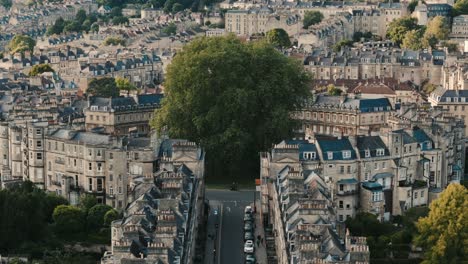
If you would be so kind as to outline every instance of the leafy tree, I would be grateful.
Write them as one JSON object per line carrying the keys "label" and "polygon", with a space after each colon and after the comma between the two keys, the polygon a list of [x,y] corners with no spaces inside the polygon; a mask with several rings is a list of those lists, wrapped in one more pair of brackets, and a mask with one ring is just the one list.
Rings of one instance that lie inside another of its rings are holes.
{"label": "leafy tree", "polygon": [[28,241],[35,242],[42,240],[47,232],[47,225],[46,220],[48,216],[45,215],[44,204],[45,193],[41,190],[37,189],[32,183],[28,181],[20,184],[16,187],[6,190],[0,190],[0,252],[4,252],[18,247],[22,244]]}
{"label": "leafy tree", "polygon": [[407,7],[407,8],[409,12],[409,13],[413,13],[415,9],[415,8],[418,4],[418,0],[411,0]]}
{"label": "leafy tree", "polygon": [[454,5],[452,10],[452,14],[455,16],[462,15],[467,15],[468,13],[468,0],[457,0]]}
{"label": "leafy tree", "polygon": [[281,54],[266,42],[245,43],[231,35],[225,37],[199,38],[184,47],[182,51],[175,56],[167,71],[167,77],[164,85],[167,92],[161,109],[157,110],[152,125],[160,131],[167,127],[168,134],[174,138],[185,138],[199,143],[206,149],[207,155],[208,172],[219,177],[233,178],[242,176],[247,177],[257,174],[258,152],[269,148],[271,144],[289,136],[293,127],[298,124],[290,116],[291,111],[298,109],[309,94],[307,87],[309,76],[297,62]]}
{"label": "leafy tree", "polygon": [[75,233],[78,233],[83,231],[85,227],[85,214],[84,210],[78,207],[69,205],[58,205],[54,210],[53,215],[53,219],[56,225],[57,232],[63,235],[71,235]]}
{"label": "leafy tree", "polygon": [[442,46],[447,48],[448,52],[450,53],[454,53],[459,51],[459,47],[457,43],[455,42],[449,41],[445,41],[441,43]]}
{"label": "leafy tree", "polygon": [[98,32],[99,30],[99,25],[95,23],[91,25],[90,31],[94,32]]}
{"label": "leafy tree", "polygon": [[327,91],[328,95],[334,96],[338,96],[342,94],[343,91],[341,89],[337,88],[332,84],[331,84],[327,87]]}
{"label": "leafy tree", "polygon": [[276,47],[285,48],[283,47],[288,47],[292,46],[290,41],[289,36],[285,30],[280,28],[276,28],[271,30],[266,33],[266,37],[267,41]]}
{"label": "leafy tree", "polygon": [[169,25],[162,30],[162,32],[168,35],[171,35],[176,34],[177,30],[177,26],[173,23],[170,23]]}
{"label": "leafy tree", "polygon": [[86,20],[87,16],[86,11],[82,9],[79,9],[77,13],[75,19],[79,24],[84,24],[82,23]]}
{"label": "leafy tree", "polygon": [[81,208],[86,212],[88,212],[93,206],[97,205],[97,199],[92,195],[84,195],[80,197],[79,206]]}
{"label": "leafy tree", "polygon": [[34,65],[31,69],[29,73],[29,76],[36,76],[45,72],[54,72],[54,71],[49,64],[37,64],[39,65]]}
{"label": "leafy tree", "polygon": [[113,209],[107,211],[104,216],[104,225],[106,226],[110,226],[112,222],[119,219],[120,217],[120,216],[117,210]]}
{"label": "leafy tree", "polygon": [[65,21],[62,17],[58,17],[60,18],[57,18],[54,24],[48,28],[46,33],[48,36],[56,34],[60,34],[63,32],[65,25]]}
{"label": "leafy tree", "polygon": [[108,37],[104,40],[103,44],[106,46],[111,45],[120,45],[125,46],[126,44],[125,40],[119,37]]}
{"label": "leafy tree", "polygon": [[93,207],[89,209],[86,220],[87,220],[87,225],[90,230],[96,230],[104,226],[104,217],[107,212],[113,209],[109,206],[104,204],[98,204],[93,206]]}
{"label": "leafy tree", "polygon": [[129,23],[129,19],[127,17],[121,16],[117,16],[119,17],[114,17],[112,20],[112,22],[114,25],[127,24]]}
{"label": "leafy tree", "polygon": [[337,43],[333,46],[333,50],[336,52],[340,51],[342,48],[343,47],[347,46],[350,47],[353,45],[353,41],[351,40],[343,39],[345,40],[342,40]]}
{"label": "leafy tree", "polygon": [[172,7],[172,13],[176,13],[184,10],[184,9],[183,5],[179,3],[175,3]]}
{"label": "leafy tree", "polygon": [[0,0],[0,5],[6,8],[7,9],[11,8],[12,4],[12,0]]}
{"label": "leafy tree", "polygon": [[389,25],[387,31],[387,35],[391,40],[399,45],[401,44],[405,36],[405,34],[409,31],[414,30],[419,28],[417,24],[417,19],[412,17],[408,16],[393,20]]}
{"label": "leafy tree", "polygon": [[134,90],[138,89],[131,83],[129,79],[120,77],[117,77],[115,80],[117,86],[119,90],[123,90],[129,92],[133,90]]}
{"label": "leafy tree", "polygon": [[323,19],[324,17],[322,13],[318,11],[306,11],[304,15],[303,22],[303,27],[304,29],[308,29],[309,26],[314,25],[320,23]]}
{"label": "leafy tree", "polygon": [[45,196],[44,205],[44,212],[48,222],[52,222],[53,218],[52,219],[54,209],[58,206],[61,205],[68,205],[68,201],[64,198],[65,197],[59,196],[53,193],[50,193]]}
{"label": "leafy tree", "polygon": [[82,29],[81,24],[79,22],[75,21],[67,21],[65,27],[64,26],[63,32],[80,32]]}
{"label": "leafy tree", "polygon": [[205,22],[205,26],[209,26],[208,27],[212,24],[211,21],[210,22],[209,20]]}
{"label": "leafy tree", "polygon": [[33,50],[36,44],[36,41],[30,37],[25,35],[15,35],[11,41],[9,42],[8,47],[10,51],[12,54],[17,53],[23,53],[27,51],[33,52]]}
{"label": "leafy tree", "polygon": [[88,88],[85,92],[94,96],[105,97],[115,97],[119,96],[119,89],[118,89],[114,78],[110,77],[103,77],[105,78],[93,79],[88,83]]}
{"label": "leafy tree", "polygon": [[4,53],[2,52],[0,52],[0,60],[4,58]]}
{"label": "leafy tree", "polygon": [[468,192],[466,188],[459,184],[450,184],[442,193],[439,198],[431,203],[428,217],[420,218],[417,224],[417,228],[419,232],[415,240],[417,244],[423,247],[425,251],[425,261],[422,263],[460,263],[468,259]]}
{"label": "leafy tree", "polygon": [[407,49],[415,50],[419,50],[423,48],[423,44],[421,41],[423,34],[422,30],[412,30],[407,32],[406,33],[404,39],[403,39],[401,47]]}
{"label": "leafy tree", "polygon": [[436,16],[428,22],[426,30],[424,34],[423,40],[423,44],[425,47],[429,47],[429,46],[433,47],[441,40],[447,39],[449,34],[450,30],[448,23],[444,17],[440,16]]}
{"label": "leafy tree", "polygon": [[123,16],[122,12],[122,8],[118,7],[113,7],[115,8],[112,8],[109,14],[109,17],[113,18],[116,17]]}

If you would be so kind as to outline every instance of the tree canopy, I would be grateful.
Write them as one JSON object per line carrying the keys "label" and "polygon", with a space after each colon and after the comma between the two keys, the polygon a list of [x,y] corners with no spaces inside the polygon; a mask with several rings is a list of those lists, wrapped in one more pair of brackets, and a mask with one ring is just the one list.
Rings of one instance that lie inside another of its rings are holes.
{"label": "tree canopy", "polygon": [[126,44],[126,40],[119,37],[108,37],[104,40],[103,45],[107,46],[112,45],[120,45],[125,46]]}
{"label": "tree canopy", "polygon": [[387,35],[391,40],[399,45],[402,43],[406,33],[412,30],[415,30],[419,28],[418,24],[417,26],[417,19],[412,17],[407,16],[397,19],[393,20],[389,25],[387,31]]}
{"label": "tree canopy", "polygon": [[429,20],[423,37],[423,46],[425,47],[429,47],[429,46],[433,47],[440,41],[438,40],[443,40],[447,39],[450,31],[449,24],[447,20],[443,17],[441,16],[437,16]]}
{"label": "tree canopy", "polygon": [[59,233],[69,235],[75,233],[82,232],[85,227],[85,212],[81,208],[73,206],[67,205],[58,205],[54,210],[53,215],[53,219],[56,224],[56,228]]}
{"label": "tree canopy", "polygon": [[468,0],[457,0],[453,6],[452,13],[454,16],[463,15],[467,15],[468,13]]}
{"label": "tree canopy", "polygon": [[407,49],[415,50],[419,50],[423,48],[422,37],[423,39],[423,31],[420,29],[414,29],[416,30],[411,30],[405,33],[405,35],[402,41],[402,43],[401,47]]}
{"label": "tree canopy", "polygon": [[322,13],[318,11],[306,11],[304,15],[303,22],[303,28],[306,29],[310,26],[313,25],[320,23],[323,19],[324,17]]}
{"label": "tree canopy", "polygon": [[39,65],[34,65],[31,69],[29,73],[29,76],[36,76],[45,72],[55,72],[49,64],[37,64]]}
{"label": "tree canopy", "polygon": [[327,91],[328,95],[335,96],[341,95],[343,91],[341,89],[337,88],[332,84],[331,84],[327,86]]}
{"label": "tree canopy", "polygon": [[0,5],[6,8],[7,9],[9,9],[12,5],[12,0],[0,0]]}
{"label": "tree canopy", "polygon": [[105,214],[109,211],[114,210],[110,206],[103,204],[97,204],[89,209],[86,220],[87,220],[87,224],[89,229],[94,230],[98,229],[104,226],[104,220]]}
{"label": "tree canopy", "polygon": [[94,79],[90,80],[86,93],[94,96],[105,97],[116,97],[120,95],[119,90],[117,86],[114,78],[110,77],[103,77],[105,78]]}
{"label": "tree canopy", "polygon": [[283,48],[292,46],[290,41],[289,36],[285,30],[280,28],[276,28],[271,30],[266,33],[266,37],[269,43],[277,47]]}
{"label": "tree canopy", "polygon": [[173,23],[169,23],[169,25],[165,27],[162,31],[164,33],[168,35],[171,35],[176,34],[177,30],[177,25],[176,25]]}
{"label": "tree canopy", "polygon": [[10,51],[12,54],[17,53],[23,53],[26,51],[34,52],[33,51],[36,44],[36,41],[30,37],[25,35],[15,35],[11,41],[9,43],[8,47]]}
{"label": "tree canopy", "polygon": [[425,252],[425,261],[422,263],[460,263],[468,259],[468,192],[466,188],[459,184],[450,184],[442,193],[439,198],[431,203],[430,207],[429,216],[419,219],[417,226],[419,233],[415,240],[417,244],[423,247]]}
{"label": "tree canopy", "polygon": [[122,90],[125,91],[129,92],[137,89],[136,86],[135,86],[131,83],[129,79],[121,77],[117,77],[115,80],[116,84],[118,89],[122,91]]}
{"label": "tree canopy", "polygon": [[291,130],[297,123],[290,116],[291,111],[297,110],[310,93],[307,87],[309,76],[298,62],[284,56],[264,41],[260,42],[245,43],[231,35],[223,37],[199,38],[186,45],[168,67],[165,83],[166,96],[160,109],[155,111],[155,118],[152,123],[160,132],[165,127],[172,138],[185,138],[200,143],[207,151],[208,172],[220,178],[250,176],[258,169],[258,152],[267,150],[272,144],[290,136]]}

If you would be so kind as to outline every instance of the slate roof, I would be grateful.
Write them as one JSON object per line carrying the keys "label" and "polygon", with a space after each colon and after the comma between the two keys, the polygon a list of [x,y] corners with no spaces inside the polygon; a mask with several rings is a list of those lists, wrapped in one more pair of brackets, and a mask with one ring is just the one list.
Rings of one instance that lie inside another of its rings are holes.
{"label": "slate roof", "polygon": [[363,182],[362,185],[362,187],[368,190],[374,191],[378,191],[383,189],[383,186],[380,184],[376,182]]}
{"label": "slate roof", "polygon": [[432,139],[428,136],[424,130],[416,127],[413,130],[413,138],[419,143],[432,142]]}
{"label": "slate roof", "polygon": [[348,138],[344,137],[340,139],[317,139],[317,142],[321,149],[323,154],[323,159],[326,160],[331,160],[331,159],[328,158],[328,153],[331,152],[333,153],[333,158],[332,160],[345,160],[343,157],[343,151],[350,151],[351,155],[349,159],[348,157],[346,160],[349,160],[356,159],[356,154]]}
{"label": "slate roof", "polygon": [[[377,149],[384,149],[384,156],[388,156],[390,155],[389,151],[387,147],[380,137],[381,136],[358,136],[356,140],[357,149],[358,149],[361,158],[370,158],[377,157]],[[365,150],[369,150],[370,157],[365,156]]]}
{"label": "slate roof", "polygon": [[390,101],[386,98],[366,99],[344,98],[339,96],[318,95],[316,100],[313,105],[319,106],[324,105],[330,105],[342,108],[358,109],[362,112],[374,112],[391,111],[391,106]]}
{"label": "slate roof", "polygon": [[95,97],[91,97],[90,100],[90,106],[98,106],[100,107],[105,106],[112,107],[131,106],[136,105],[136,104],[135,100],[131,97],[119,97],[113,98]]}
{"label": "slate roof", "polygon": [[137,100],[139,105],[140,104],[145,104],[143,105],[150,104],[160,104],[164,96],[163,94],[144,94],[142,95],[138,95]]}
{"label": "slate roof", "polygon": [[394,176],[393,174],[388,172],[383,172],[385,173],[378,173],[376,174],[372,177],[374,180],[382,178],[392,177]]}
{"label": "slate roof", "polygon": [[417,141],[405,131],[403,129],[397,130],[396,130],[392,132],[402,134],[403,144],[407,144],[416,143]]}

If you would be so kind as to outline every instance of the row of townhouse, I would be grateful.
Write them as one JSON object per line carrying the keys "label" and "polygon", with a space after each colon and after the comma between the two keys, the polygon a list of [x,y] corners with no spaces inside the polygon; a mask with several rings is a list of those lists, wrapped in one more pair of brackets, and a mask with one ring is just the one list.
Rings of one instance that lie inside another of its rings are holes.
{"label": "row of townhouse", "polygon": [[385,37],[387,28],[391,21],[402,17],[408,14],[406,3],[379,3],[378,5],[372,4],[329,2],[301,2],[299,3],[285,3],[269,5],[268,7],[259,7],[243,9],[230,9],[226,14],[226,31],[236,33],[237,35],[248,36],[253,34],[265,32],[272,28],[270,25],[275,19],[281,13],[296,17],[294,25],[299,26],[291,28],[289,23],[277,24],[274,27],[279,27],[284,29],[292,36],[302,31],[300,24],[305,13],[309,11],[319,11],[324,15],[325,19],[348,17],[349,22],[346,25],[347,33],[351,35],[355,32],[370,32],[383,38]]}
{"label": "row of townhouse", "polygon": [[[391,215],[399,215],[412,207],[429,204],[447,185],[453,182],[460,182],[464,170],[465,150],[465,124],[442,109],[435,109],[430,113],[414,105],[406,106],[388,118],[388,125],[372,135],[365,135],[342,137],[322,136],[318,135],[310,136],[308,141],[288,141],[275,146],[271,153],[264,154],[262,167],[266,167],[264,177],[275,180],[284,166],[291,164],[300,164],[306,170],[312,170],[324,178],[332,193],[332,200],[337,210],[338,220],[343,221],[349,217],[353,217],[359,210],[373,213],[383,220],[388,220]],[[305,177],[304,173],[300,177]]]}
{"label": "row of townhouse", "polygon": [[[191,158],[198,153],[194,144],[183,141],[164,141],[148,137],[134,137],[116,136],[70,129],[57,125],[51,125],[46,122],[29,122],[21,124],[5,123],[0,124],[0,138],[2,165],[0,173],[2,186],[22,180],[30,180],[42,189],[61,195],[69,200],[71,204],[77,204],[80,196],[84,194],[94,195],[100,203],[105,203],[117,209],[122,209],[126,206],[128,193],[133,177],[143,175],[152,175],[159,166],[159,160],[168,157],[174,157],[178,159]],[[192,170],[198,172],[203,170],[196,164],[188,164]],[[185,154],[191,151],[196,154]]]}
{"label": "row of townhouse", "polygon": [[129,53],[109,54],[105,57],[90,57],[81,49],[67,46],[65,49],[53,49],[35,54],[27,52],[24,54],[12,54],[7,58],[0,62],[1,67],[11,70],[18,70],[27,74],[34,65],[45,64],[49,64],[63,80],[77,84],[81,90],[85,92],[91,79],[103,77],[123,77],[128,79],[135,85],[139,87],[152,85],[156,82],[161,82],[163,77],[162,59],[153,51],[148,53]]}
{"label": "row of townhouse", "polygon": [[322,48],[315,48],[304,60],[304,68],[312,73],[315,79],[325,80],[346,79],[358,79],[362,80],[369,79],[396,78],[402,82],[410,81],[418,85],[427,80],[432,83],[439,84],[442,79],[442,74],[444,62],[447,54],[443,51],[435,50],[416,51],[393,48],[387,43],[372,43],[376,46],[364,45],[358,48],[344,48],[339,52],[335,52]]}
{"label": "row of townhouse", "polygon": [[150,133],[150,127],[149,123],[153,116],[155,109],[159,108],[163,95],[161,94],[145,94],[132,97],[106,98],[96,97],[90,97],[87,102],[88,104],[83,111],[85,116],[85,126],[87,131],[91,131],[97,129],[109,134],[116,135],[127,135],[130,133],[136,133],[140,135],[146,135]]}
{"label": "row of townhouse", "polygon": [[327,135],[366,135],[372,132],[379,131],[380,128],[385,125],[392,110],[392,106],[388,98],[359,98],[355,96],[349,97],[345,95],[340,96],[318,95],[311,99],[311,101],[304,105],[303,110],[294,113],[293,117],[301,122],[302,126],[298,132],[310,135],[316,134]]}
{"label": "row of townhouse", "polygon": [[102,264],[132,263],[194,263],[195,249],[198,232],[204,213],[203,205],[204,201],[204,155],[201,149],[193,143],[184,141],[165,141],[170,144],[168,149],[165,145],[160,149],[167,154],[161,160],[159,170],[153,174],[134,178],[129,193],[129,203],[123,212],[123,218],[112,222],[111,227],[111,251],[105,253],[101,261]]}
{"label": "row of townhouse", "polygon": [[369,249],[366,243],[366,239],[362,237],[350,237],[343,223],[339,221],[337,208],[333,200],[334,194],[328,183],[321,174],[317,173],[319,169],[318,162],[300,163],[305,160],[312,161],[317,159],[316,146],[305,141],[292,140],[294,141],[284,141],[274,147],[271,153],[261,153],[261,202],[260,213],[266,225],[272,226],[276,239],[275,244],[278,263],[369,263]]}

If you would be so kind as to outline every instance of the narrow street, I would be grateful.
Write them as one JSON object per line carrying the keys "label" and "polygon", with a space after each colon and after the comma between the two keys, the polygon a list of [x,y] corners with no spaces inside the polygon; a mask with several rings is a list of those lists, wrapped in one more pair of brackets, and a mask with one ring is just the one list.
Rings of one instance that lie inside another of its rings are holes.
{"label": "narrow street", "polygon": [[[244,242],[243,237],[243,225],[244,207],[253,203],[254,195],[254,191],[206,190],[206,196],[209,201],[210,209],[208,220],[207,232],[213,239],[208,238],[206,243],[205,264],[239,264],[244,263],[244,259],[243,246]],[[214,213],[217,209],[217,215]]]}

